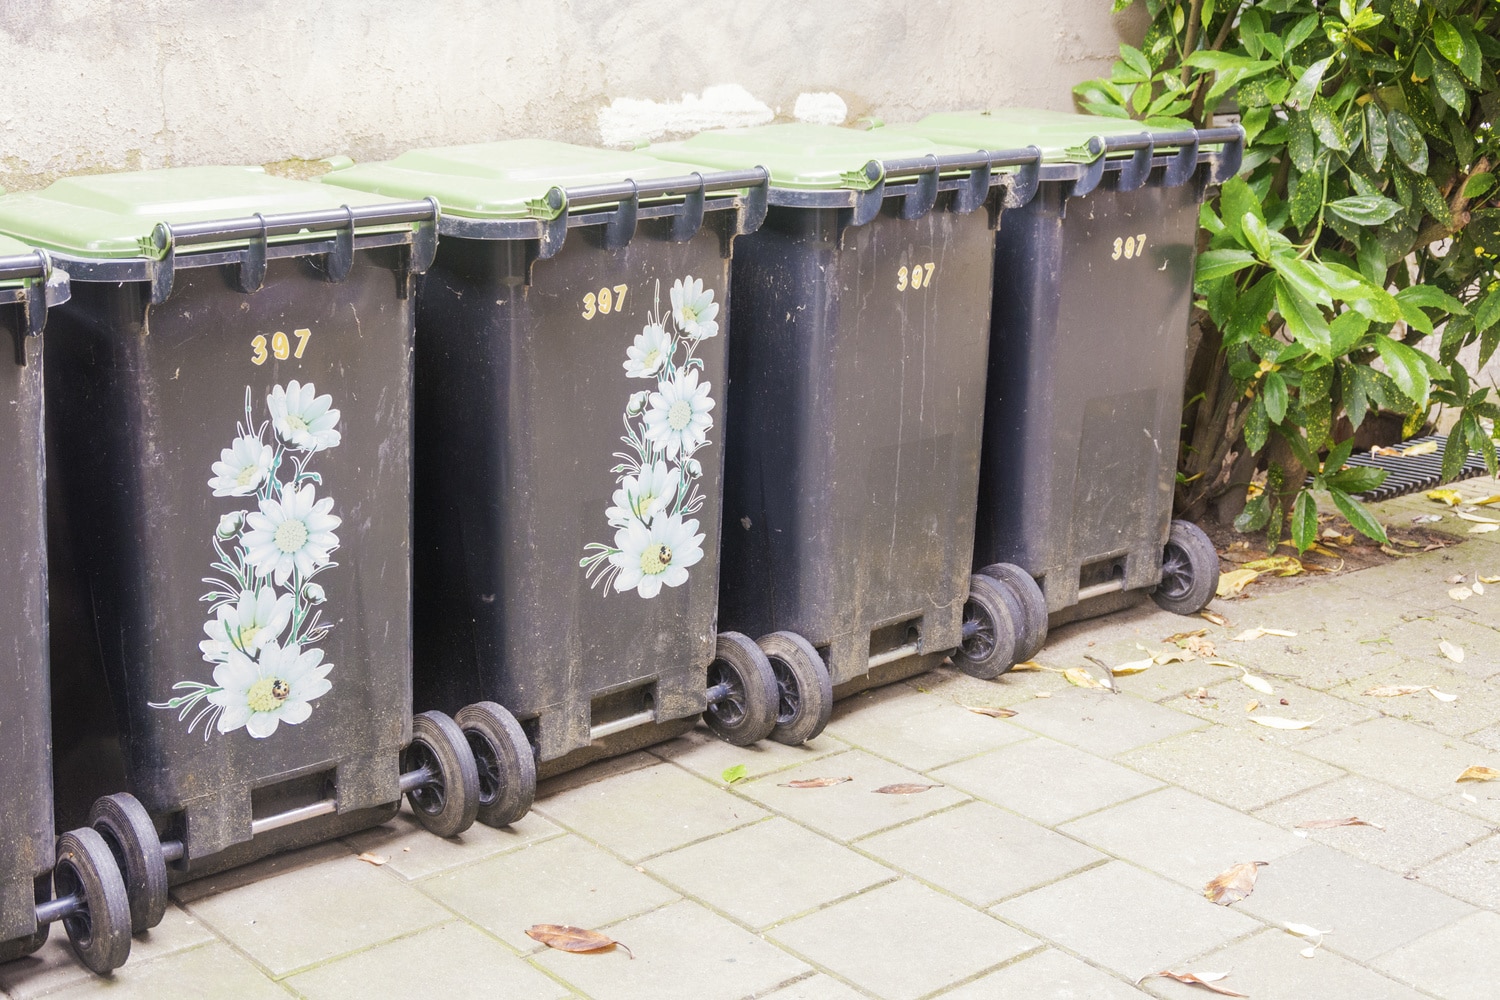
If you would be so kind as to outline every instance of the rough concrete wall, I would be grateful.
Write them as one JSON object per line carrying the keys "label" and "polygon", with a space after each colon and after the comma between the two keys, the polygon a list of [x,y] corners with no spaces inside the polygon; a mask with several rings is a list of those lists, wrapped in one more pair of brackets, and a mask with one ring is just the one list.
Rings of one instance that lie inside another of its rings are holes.
{"label": "rough concrete wall", "polygon": [[1112,17],[1104,0],[955,0],[926,4],[872,0],[369,0],[50,0],[0,4],[1,186],[31,188],[67,173],[220,162],[267,162],[344,153],[365,161],[413,147],[532,135],[588,143],[625,140],[629,131],[673,118],[638,102],[680,102],[688,94],[711,111],[730,104],[786,119],[804,92],[835,92],[852,120],[867,115],[898,122],[938,109],[1008,103],[1066,109],[1075,82],[1106,70],[1120,40],[1140,33],[1137,19]]}

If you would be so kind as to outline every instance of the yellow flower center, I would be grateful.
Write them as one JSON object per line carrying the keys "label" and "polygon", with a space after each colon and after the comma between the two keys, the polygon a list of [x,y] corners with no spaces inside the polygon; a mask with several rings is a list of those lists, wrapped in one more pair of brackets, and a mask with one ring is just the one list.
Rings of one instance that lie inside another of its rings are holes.
{"label": "yellow flower center", "polygon": [[254,712],[270,712],[275,710],[289,697],[291,690],[287,682],[277,677],[266,677],[257,681],[247,690],[247,706]]}
{"label": "yellow flower center", "polygon": [[303,418],[296,414],[288,413],[284,419],[288,427],[294,432],[299,432],[308,430],[309,426]]}
{"label": "yellow flower center", "polygon": [[642,572],[648,575],[658,575],[671,565],[673,554],[671,548],[663,543],[652,543],[646,547],[642,554],[640,563]]}
{"label": "yellow flower center", "polygon": [[297,519],[287,519],[277,526],[274,535],[274,543],[281,552],[291,554],[300,551],[307,542],[309,532],[305,523]]}
{"label": "yellow flower center", "polygon": [[261,629],[261,626],[252,624],[248,626],[243,627],[238,630],[238,645],[243,650],[248,650],[255,637]]}
{"label": "yellow flower center", "polygon": [[698,319],[698,312],[694,306],[688,304],[684,304],[681,310],[685,327],[695,324]]}
{"label": "yellow flower center", "polygon": [[669,427],[676,432],[680,432],[688,426],[693,415],[692,405],[683,400],[676,400],[668,410],[667,419]]}
{"label": "yellow flower center", "polygon": [[251,464],[242,469],[237,476],[235,480],[236,485],[240,487],[248,486],[252,483],[257,482],[260,478],[260,470],[258,464]]}
{"label": "yellow flower center", "polygon": [[644,518],[654,503],[657,497],[649,493],[642,493],[636,497],[635,512],[638,517]]}
{"label": "yellow flower center", "polygon": [[654,370],[660,365],[662,358],[662,352],[660,348],[653,348],[644,357],[642,361],[642,367],[648,371]]}

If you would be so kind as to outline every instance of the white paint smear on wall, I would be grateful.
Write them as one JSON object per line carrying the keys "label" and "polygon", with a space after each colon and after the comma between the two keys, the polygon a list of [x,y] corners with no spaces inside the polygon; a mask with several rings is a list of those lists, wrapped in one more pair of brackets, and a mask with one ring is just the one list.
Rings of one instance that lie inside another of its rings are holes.
{"label": "white paint smear on wall", "polygon": [[842,125],[846,119],[848,114],[847,104],[838,94],[830,92],[806,92],[798,95],[794,106],[793,115],[798,121],[827,125]]}
{"label": "white paint smear on wall", "polygon": [[712,128],[761,125],[771,122],[775,116],[772,109],[737,83],[706,87],[700,95],[685,93],[680,101],[659,102],[647,99],[618,98],[597,113],[597,121],[601,144],[612,147],[630,147],[642,141],[650,141],[673,135],[686,135]]}

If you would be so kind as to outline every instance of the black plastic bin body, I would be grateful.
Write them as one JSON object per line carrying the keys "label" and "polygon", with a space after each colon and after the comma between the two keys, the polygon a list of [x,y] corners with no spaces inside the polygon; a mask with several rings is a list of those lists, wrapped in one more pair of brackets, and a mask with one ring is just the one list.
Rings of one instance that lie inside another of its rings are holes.
{"label": "black plastic bin body", "polygon": [[[106,717],[81,711],[57,716],[58,765],[77,781],[59,789],[59,809],[75,813],[117,781],[117,768],[157,823],[175,877],[200,874],[379,823],[394,813],[401,796],[399,754],[412,738],[410,674],[410,454],[414,268],[421,267],[412,222],[430,252],[436,207],[334,197],[333,191],[232,168],[189,169],[67,181],[0,211],[0,225],[66,244],[53,252],[74,277],[74,299],[51,315],[46,338],[55,691],[77,691],[83,707],[107,690]],[[80,254],[76,230],[95,225],[113,240],[121,223],[74,209],[101,203],[130,205],[122,214],[170,250],[156,258]],[[157,221],[155,203],[193,201],[202,207]],[[277,600],[241,618],[244,590]],[[102,750],[112,729],[123,759],[113,763]]]}

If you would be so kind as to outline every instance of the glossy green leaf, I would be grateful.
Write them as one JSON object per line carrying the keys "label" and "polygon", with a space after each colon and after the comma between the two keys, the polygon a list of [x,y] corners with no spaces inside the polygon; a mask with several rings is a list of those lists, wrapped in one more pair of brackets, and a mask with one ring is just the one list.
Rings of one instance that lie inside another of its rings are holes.
{"label": "glossy green leaf", "polygon": [[1251,453],[1259,453],[1264,447],[1269,434],[1269,420],[1262,397],[1257,396],[1247,417],[1243,433],[1246,441],[1247,446]]}
{"label": "glossy green leaf", "polygon": [[1459,315],[1468,315],[1469,311],[1462,302],[1433,285],[1427,284],[1416,284],[1400,290],[1394,294],[1398,301],[1426,308],[1432,308]]}
{"label": "glossy green leaf", "polygon": [[1393,109],[1388,114],[1390,141],[1392,149],[1398,158],[1415,173],[1424,175],[1428,165],[1428,151],[1426,142],[1415,122],[1403,112]]}
{"label": "glossy green leaf", "polygon": [[[1234,525],[1237,530],[1243,533],[1258,531],[1265,527],[1270,518],[1271,511],[1267,495],[1263,493],[1247,502],[1240,514],[1235,518]],[[1259,450],[1252,447],[1252,452]]]}
{"label": "glossy green leaf", "polygon": [[1288,103],[1304,108],[1309,104],[1321,85],[1324,76],[1334,57],[1330,56],[1315,62],[1306,68],[1297,80],[1287,98]]}
{"label": "glossy green leaf", "polygon": [[1449,66],[1440,63],[1435,65],[1432,79],[1436,92],[1443,102],[1461,116],[1465,114],[1468,106],[1468,96],[1467,91],[1456,70]]}
{"label": "glossy green leaf", "polygon": [[1386,116],[1376,102],[1372,101],[1365,106],[1365,147],[1372,166],[1378,172],[1383,168],[1389,144]]}
{"label": "glossy green leaf", "polygon": [[1309,490],[1303,489],[1298,494],[1294,503],[1290,527],[1292,541],[1300,553],[1304,552],[1317,540],[1318,532],[1317,511],[1316,504]]}
{"label": "glossy green leaf", "polygon": [[1329,493],[1336,506],[1353,527],[1365,536],[1384,544],[1389,544],[1389,539],[1383,527],[1360,502],[1338,488],[1331,488]]}
{"label": "glossy green leaf", "polygon": [[1462,65],[1465,59],[1465,46],[1463,37],[1452,23],[1442,18],[1438,18],[1432,23],[1433,40],[1439,52],[1450,62],[1456,66]]}
{"label": "glossy green leaf", "polygon": [[1489,291],[1481,298],[1473,312],[1476,330],[1482,332],[1494,326],[1500,318],[1500,289]]}
{"label": "glossy green leaf", "polygon": [[1329,101],[1321,95],[1314,95],[1308,106],[1308,118],[1316,136],[1325,147],[1340,151],[1348,151],[1348,141],[1340,118]]}
{"label": "glossy green leaf", "polygon": [[1247,212],[1239,219],[1241,231],[1250,247],[1254,250],[1257,256],[1264,260],[1271,257],[1271,245],[1270,234],[1265,222],[1255,212]]}
{"label": "glossy green leaf", "polygon": [[1289,204],[1292,223],[1299,229],[1305,228],[1318,214],[1323,205],[1323,178],[1321,169],[1310,173],[1302,174],[1295,180]]}
{"label": "glossy green leaf", "polygon": [[1377,194],[1348,197],[1329,202],[1327,208],[1341,217],[1359,225],[1372,226],[1386,222],[1400,212],[1400,205],[1388,198]]}
{"label": "glossy green leaf", "polygon": [[1403,394],[1416,403],[1419,408],[1425,408],[1430,390],[1430,383],[1426,366],[1416,350],[1388,336],[1381,335],[1375,338],[1375,345],[1391,379]]}
{"label": "glossy green leaf", "polygon": [[1265,374],[1262,383],[1262,398],[1267,418],[1271,423],[1279,424],[1284,420],[1289,402],[1288,390],[1284,379],[1279,372],[1272,371]]}
{"label": "glossy green leaf", "polygon": [[1368,330],[1370,325],[1370,319],[1356,311],[1350,310],[1342,313],[1334,319],[1330,325],[1330,352],[1333,357],[1341,357],[1349,353],[1360,341]]}
{"label": "glossy green leaf", "polygon": [[1207,250],[1197,256],[1195,279],[1200,284],[1235,273],[1256,263],[1256,255],[1244,250],[1234,249]]}
{"label": "glossy green leaf", "polygon": [[1364,493],[1377,488],[1384,482],[1388,475],[1386,470],[1368,466],[1352,466],[1325,476],[1325,485],[1352,494]]}
{"label": "glossy green leaf", "polygon": [[1331,331],[1321,312],[1316,305],[1309,303],[1283,283],[1276,291],[1277,308],[1286,324],[1287,330],[1295,341],[1314,353],[1325,358],[1331,358]]}
{"label": "glossy green leaf", "polygon": [[1280,276],[1300,297],[1322,306],[1332,307],[1333,302],[1332,292],[1319,268],[1311,262],[1302,260],[1293,254],[1278,254],[1273,256],[1270,262]]}
{"label": "glossy green leaf", "polygon": [[1355,440],[1351,437],[1332,446],[1324,462],[1324,473],[1336,474],[1342,469],[1352,454]]}
{"label": "glossy green leaf", "polygon": [[1296,168],[1305,173],[1313,171],[1316,166],[1318,150],[1318,141],[1309,114],[1292,112],[1289,120],[1288,151]]}
{"label": "glossy green leaf", "polygon": [[1228,181],[1221,187],[1220,198],[1220,210],[1226,229],[1237,239],[1243,239],[1243,232],[1241,220],[1247,212],[1264,221],[1261,202],[1243,176],[1236,176]]}
{"label": "glossy green leaf", "polygon": [[1467,458],[1468,448],[1466,429],[1461,418],[1459,425],[1453,428],[1449,433],[1442,457],[1441,474],[1443,482],[1449,482],[1456,478]]}
{"label": "glossy green leaf", "polygon": [[1495,186],[1496,181],[1493,173],[1486,172],[1475,174],[1467,179],[1460,195],[1466,199],[1476,199],[1481,197]]}

